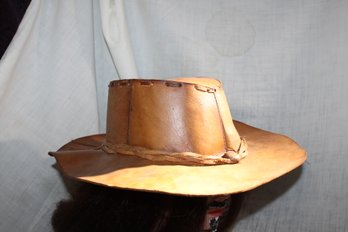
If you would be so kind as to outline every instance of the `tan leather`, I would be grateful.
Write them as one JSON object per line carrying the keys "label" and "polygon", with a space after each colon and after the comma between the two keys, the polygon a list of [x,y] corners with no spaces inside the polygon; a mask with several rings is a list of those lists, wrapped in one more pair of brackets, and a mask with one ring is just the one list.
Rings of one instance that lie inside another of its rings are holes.
{"label": "tan leather", "polygon": [[152,160],[170,160],[177,163],[212,164],[235,163],[246,156],[247,152],[245,139],[243,142],[234,126],[228,104],[220,82],[216,80],[207,78],[181,78],[174,80],[148,80],[140,79],[112,81],[109,86],[108,110],[107,115],[107,130],[105,151],[130,155],[135,155]]}
{"label": "tan leather", "polygon": [[[227,101],[219,81],[207,78],[182,78],[171,81],[151,80],[130,80],[114,81],[110,82],[107,119],[107,134],[84,137],[71,141],[57,151],[48,153],[56,158],[59,167],[65,174],[78,180],[111,187],[183,195],[206,196],[237,193],[253,189],[278,177],[292,170],[302,164],[306,159],[306,153],[296,142],[285,136],[258,129],[232,120]],[[237,163],[232,166],[228,163]]]}

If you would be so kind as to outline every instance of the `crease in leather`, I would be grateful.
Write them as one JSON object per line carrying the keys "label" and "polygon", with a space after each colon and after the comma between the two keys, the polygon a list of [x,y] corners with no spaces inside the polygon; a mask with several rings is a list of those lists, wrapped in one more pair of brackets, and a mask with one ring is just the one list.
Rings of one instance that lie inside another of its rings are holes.
{"label": "crease in leather", "polygon": [[131,122],[132,116],[131,118],[132,106],[132,97],[133,89],[133,85],[131,85],[130,88],[129,96],[128,97],[129,101],[128,112],[128,121],[127,136],[127,144],[129,144],[130,140],[130,130]]}

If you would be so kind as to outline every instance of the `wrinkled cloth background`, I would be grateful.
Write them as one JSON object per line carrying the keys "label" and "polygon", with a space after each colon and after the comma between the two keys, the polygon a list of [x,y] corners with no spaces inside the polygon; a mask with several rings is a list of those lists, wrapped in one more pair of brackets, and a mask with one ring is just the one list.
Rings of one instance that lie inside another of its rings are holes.
{"label": "wrinkled cloth background", "polygon": [[57,171],[52,166],[56,161],[47,155],[47,151],[58,149],[61,145],[79,136],[105,132],[105,119],[108,82],[113,79],[138,77],[147,78],[166,78],[180,76],[212,76],[222,80],[234,118],[255,126],[290,136],[308,151],[308,160],[302,167],[287,175],[248,193],[234,231],[348,231],[348,188],[346,184],[348,176],[348,76],[348,1],[341,0],[327,1],[308,0],[280,1],[272,0],[220,1],[196,0],[192,1],[90,0],[32,0],[15,36],[0,62],[0,231],[52,231],[51,218],[57,202],[69,196]]}

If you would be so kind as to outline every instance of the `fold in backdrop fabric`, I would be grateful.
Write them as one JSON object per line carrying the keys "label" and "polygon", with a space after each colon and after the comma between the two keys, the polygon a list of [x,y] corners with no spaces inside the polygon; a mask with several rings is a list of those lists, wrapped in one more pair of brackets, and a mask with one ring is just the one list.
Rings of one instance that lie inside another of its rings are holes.
{"label": "fold in backdrop fabric", "polygon": [[30,3],[30,0],[1,0],[0,3],[0,58],[1,58],[6,49],[15,33],[25,12],[27,8]]}
{"label": "fold in backdrop fabric", "polygon": [[46,154],[76,137],[105,132],[105,118],[108,81],[112,79],[141,77],[146,78],[168,78],[178,76],[212,76],[222,80],[234,118],[258,127],[288,135],[300,143],[308,152],[309,158],[303,167],[288,175],[248,193],[234,231],[347,231],[348,200],[347,173],[348,158],[347,153],[348,81],[346,77],[348,73],[348,17],[348,1],[300,1],[226,1],[180,1],[168,0],[164,1],[80,0],[54,0],[50,1],[32,0],[15,36],[0,62],[0,200],[2,207],[0,214],[0,231],[52,231],[51,217],[58,201],[69,197],[58,173],[52,166],[56,162]]}

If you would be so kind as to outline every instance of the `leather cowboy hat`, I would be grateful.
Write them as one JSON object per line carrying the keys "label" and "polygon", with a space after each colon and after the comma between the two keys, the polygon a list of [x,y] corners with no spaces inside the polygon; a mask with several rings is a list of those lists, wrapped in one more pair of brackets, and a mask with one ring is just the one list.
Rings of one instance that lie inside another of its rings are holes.
{"label": "leather cowboy hat", "polygon": [[154,80],[136,79],[112,81],[109,85],[106,134],[93,135],[76,139],[64,145],[56,152],[48,153],[56,158],[59,167],[63,173],[78,180],[109,187],[165,193],[179,195],[206,196],[237,193],[253,189],[291,171],[302,164],[306,159],[306,152],[295,142],[286,136],[259,129],[237,121],[233,121],[221,83],[217,80],[208,78],[178,78],[173,80]]}

